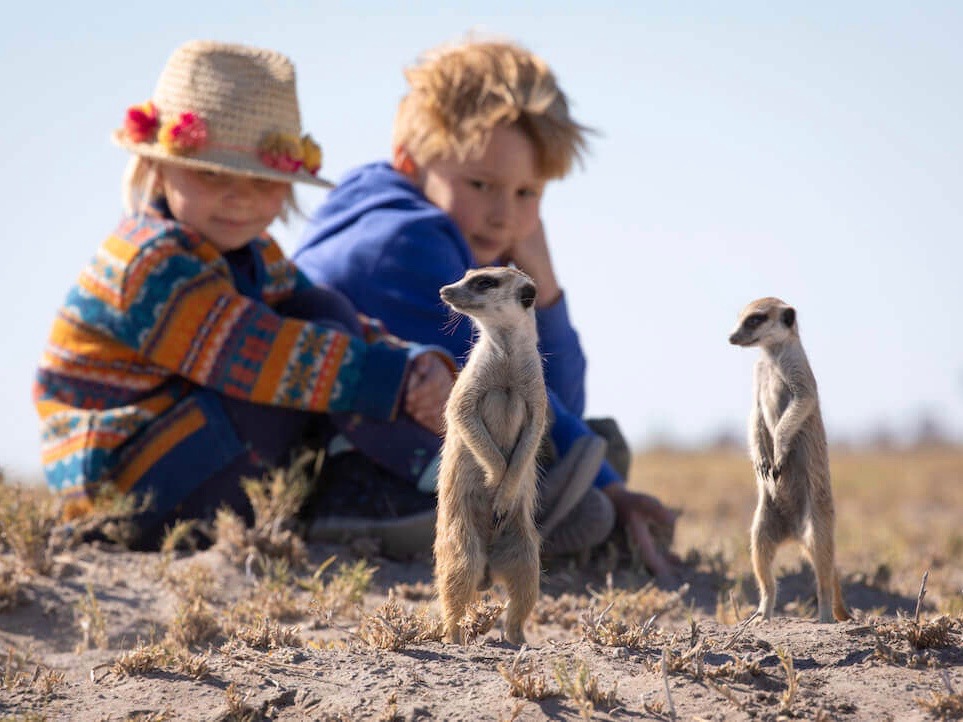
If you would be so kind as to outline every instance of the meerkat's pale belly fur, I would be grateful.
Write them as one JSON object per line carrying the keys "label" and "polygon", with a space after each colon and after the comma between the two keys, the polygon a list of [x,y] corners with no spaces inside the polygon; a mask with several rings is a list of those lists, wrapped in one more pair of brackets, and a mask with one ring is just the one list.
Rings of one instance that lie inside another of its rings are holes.
{"label": "meerkat's pale belly fur", "polygon": [[[809,532],[813,508],[823,509],[830,525],[834,524],[834,517],[826,437],[817,401],[792,440],[779,480],[773,480],[771,473],[756,474],[759,493],[773,513],[773,533],[783,538],[800,538]],[[771,460],[775,458],[775,439],[780,420],[792,401],[792,392],[787,382],[766,364],[760,363],[757,368],[757,396],[766,433],[760,441],[766,447],[764,457]]]}

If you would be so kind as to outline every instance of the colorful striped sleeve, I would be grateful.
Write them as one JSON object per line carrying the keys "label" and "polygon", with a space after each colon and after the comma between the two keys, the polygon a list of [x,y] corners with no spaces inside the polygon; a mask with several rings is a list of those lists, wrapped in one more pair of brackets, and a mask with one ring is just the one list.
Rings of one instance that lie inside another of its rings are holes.
{"label": "colorful striped sleeve", "polygon": [[102,246],[97,261],[89,267],[66,303],[65,313],[127,344],[154,363],[201,385],[244,400],[316,411],[353,411],[378,419],[391,419],[396,412],[407,363],[408,350],[365,341],[320,325],[279,316],[267,305],[237,293],[223,261],[186,250],[173,233],[138,246],[115,236]]}

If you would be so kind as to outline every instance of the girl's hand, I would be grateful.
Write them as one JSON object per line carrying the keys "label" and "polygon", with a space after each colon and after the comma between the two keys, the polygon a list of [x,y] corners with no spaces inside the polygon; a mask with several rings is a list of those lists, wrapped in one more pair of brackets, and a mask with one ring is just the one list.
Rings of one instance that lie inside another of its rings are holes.
{"label": "girl's hand", "polygon": [[408,381],[405,399],[405,411],[420,424],[440,436],[444,434],[444,412],[446,403],[454,383],[454,374],[448,365],[435,353],[426,353],[414,359]]}

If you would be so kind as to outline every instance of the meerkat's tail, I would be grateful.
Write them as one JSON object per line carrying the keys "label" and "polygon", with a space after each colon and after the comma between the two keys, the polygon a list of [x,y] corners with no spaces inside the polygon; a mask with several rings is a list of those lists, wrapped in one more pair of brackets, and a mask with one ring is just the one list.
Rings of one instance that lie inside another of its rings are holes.
{"label": "meerkat's tail", "polygon": [[838,570],[834,570],[833,579],[833,612],[834,616],[837,621],[845,621],[852,618],[845,604],[839,580],[839,574]]}

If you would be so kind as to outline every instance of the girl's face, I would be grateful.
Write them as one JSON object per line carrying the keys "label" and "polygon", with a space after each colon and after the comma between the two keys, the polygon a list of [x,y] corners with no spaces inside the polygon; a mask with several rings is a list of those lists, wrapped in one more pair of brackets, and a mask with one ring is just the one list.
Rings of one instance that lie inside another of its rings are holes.
{"label": "girl's face", "polygon": [[290,192],[290,184],[223,173],[191,169],[167,163],[159,165],[160,182],[163,194],[174,218],[197,231],[222,252],[239,249],[263,232],[282,211],[284,203]]}
{"label": "girl's face", "polygon": [[530,139],[518,128],[498,125],[492,132],[489,143],[480,157],[461,162],[453,158],[436,160],[428,163],[421,169],[419,183],[427,199],[449,214],[464,235],[478,265],[485,266],[501,262],[510,257],[512,246],[533,233],[539,221],[539,209],[545,181],[537,172],[535,147]]}

